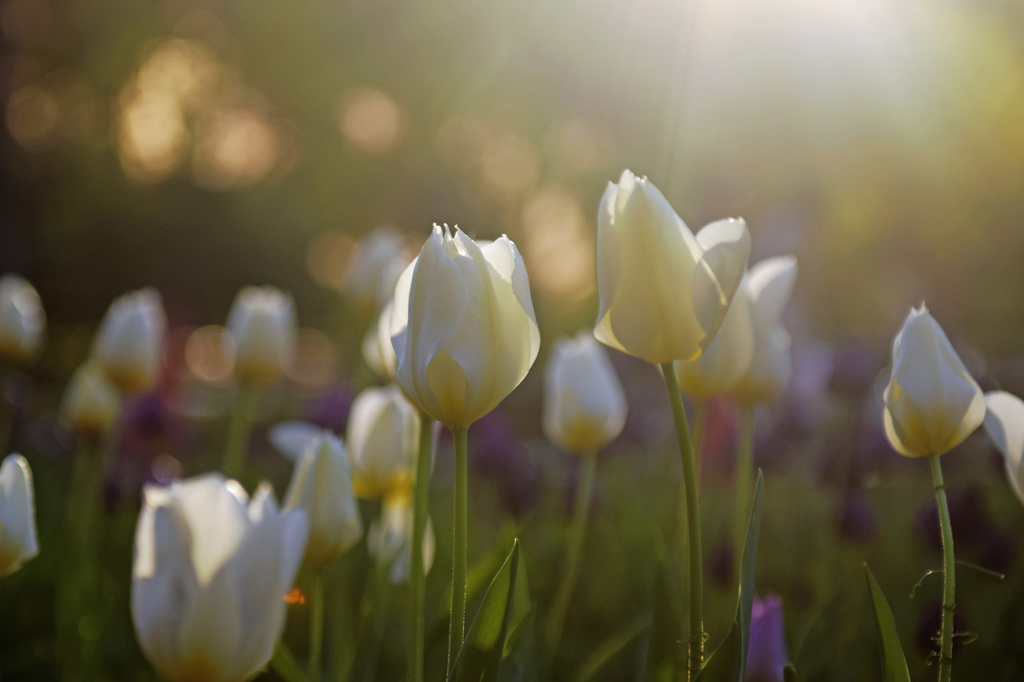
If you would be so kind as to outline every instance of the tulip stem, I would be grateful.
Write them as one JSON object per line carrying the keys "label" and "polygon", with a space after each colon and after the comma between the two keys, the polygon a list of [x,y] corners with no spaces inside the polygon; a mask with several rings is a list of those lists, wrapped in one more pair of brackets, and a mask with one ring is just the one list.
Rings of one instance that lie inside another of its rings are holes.
{"label": "tulip stem", "polygon": [[580,476],[577,486],[573,516],[570,527],[564,565],[558,591],[549,617],[547,639],[551,658],[555,656],[563,632],[569,606],[579,574],[588,515],[594,487],[597,459],[596,452],[582,453]]}
{"label": "tulip stem", "polygon": [[685,411],[672,362],[661,365],[669,397],[678,438],[682,462],[686,505],[689,565],[689,649],[687,679],[693,680],[702,669],[704,657],[703,599],[702,548],[695,460],[689,433]]}
{"label": "tulip stem", "polygon": [[321,679],[322,649],[324,625],[325,607],[323,571],[321,567],[315,567],[312,572],[312,580],[310,596],[310,622],[309,675],[310,682],[317,682]]}
{"label": "tulip stem", "polygon": [[468,439],[468,428],[454,428],[453,431],[454,441],[455,479],[455,494],[452,591],[449,639],[448,673],[452,670],[462,646],[465,628],[467,556],[468,494],[468,469],[467,465]]}
{"label": "tulip stem", "polygon": [[941,626],[941,638],[939,668],[939,682],[949,682],[951,677],[953,629],[953,619],[955,604],[955,563],[952,530],[939,454],[931,454],[929,459],[940,520],[944,565],[944,581]]}
{"label": "tulip stem", "polygon": [[423,555],[423,549],[428,512],[428,498],[430,479],[433,438],[433,420],[421,411],[420,418],[421,423],[414,494],[413,525],[411,556],[409,613],[408,631],[410,640],[409,644],[407,670],[407,681],[412,682],[423,682],[424,676],[425,636],[425,571]]}
{"label": "tulip stem", "polygon": [[231,413],[228,434],[223,463],[223,473],[229,478],[238,479],[243,472],[249,440],[249,433],[255,405],[258,394],[255,388],[244,383],[240,383],[234,405]]}
{"label": "tulip stem", "polygon": [[741,408],[740,423],[735,470],[735,506],[733,522],[733,552],[735,576],[739,577],[747,526],[749,519],[749,508],[753,493],[753,439],[755,406],[747,404]]}

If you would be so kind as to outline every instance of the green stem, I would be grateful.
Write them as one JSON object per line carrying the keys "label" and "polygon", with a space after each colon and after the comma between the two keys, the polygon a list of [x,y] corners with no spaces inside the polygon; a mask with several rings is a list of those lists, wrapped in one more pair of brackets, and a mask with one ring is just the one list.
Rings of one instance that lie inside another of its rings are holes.
{"label": "green stem", "polygon": [[372,588],[373,594],[369,616],[369,641],[366,645],[366,658],[363,678],[364,682],[373,682],[377,677],[377,671],[382,645],[387,624],[387,615],[390,587],[390,576],[391,562],[380,562],[375,569]]}
{"label": "green stem", "polygon": [[428,496],[429,492],[433,438],[433,420],[425,414],[420,413],[421,423],[414,494],[414,509],[411,557],[410,586],[407,665],[407,681],[412,682],[423,682],[424,676],[425,636],[425,572],[423,556],[423,549],[429,504]]}
{"label": "green stem", "polygon": [[224,475],[230,478],[237,479],[243,472],[249,440],[249,435],[253,412],[258,394],[254,387],[240,383],[234,406],[231,413],[227,440],[222,468]]}
{"label": "green stem", "polygon": [[929,456],[937,505],[939,511],[944,562],[944,581],[941,626],[941,638],[939,672],[939,682],[949,682],[951,677],[953,629],[953,619],[955,604],[955,563],[952,531],[944,482],[938,453]]}
{"label": "green stem", "polygon": [[740,423],[735,472],[735,506],[733,522],[734,575],[739,576],[751,501],[753,492],[753,439],[755,406],[745,404],[741,409]]}
{"label": "green stem", "polygon": [[452,670],[463,643],[465,626],[467,554],[468,500],[468,468],[467,463],[468,441],[468,428],[454,428],[453,432],[454,440],[455,478],[455,494],[452,591],[448,657],[448,673]]}
{"label": "green stem", "polygon": [[707,410],[707,404],[704,402],[696,402],[694,406],[692,436],[693,450],[696,464],[698,487],[701,479],[704,460],[704,456],[703,452],[704,446],[705,426]]}
{"label": "green stem", "polygon": [[324,625],[325,605],[323,570],[319,566],[312,569],[312,581],[310,599],[310,636],[309,659],[309,678],[311,682],[320,682],[322,670],[322,649]]}
{"label": "green stem", "polygon": [[547,637],[547,642],[552,658],[557,651],[571,599],[579,574],[588,515],[593,492],[597,459],[596,452],[582,453],[580,478],[577,488],[573,516],[570,527],[566,555],[558,591],[549,617]]}
{"label": "green stem", "polygon": [[684,490],[687,508],[687,528],[689,544],[689,633],[688,680],[694,680],[703,666],[704,654],[702,549],[696,469],[685,411],[672,363],[663,363],[661,367],[669,397],[678,438],[682,462]]}

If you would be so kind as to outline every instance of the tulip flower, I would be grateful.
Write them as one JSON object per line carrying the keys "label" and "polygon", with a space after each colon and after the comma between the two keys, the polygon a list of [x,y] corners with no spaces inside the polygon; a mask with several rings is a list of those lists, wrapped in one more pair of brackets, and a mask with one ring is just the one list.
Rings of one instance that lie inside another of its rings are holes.
{"label": "tulip flower", "polygon": [[155,289],[146,288],[122,296],[113,302],[102,322],[93,345],[93,355],[109,378],[122,393],[138,393],[149,389],[157,382],[161,365],[163,344],[167,324],[159,294]]}
{"label": "tulip flower", "polygon": [[1013,490],[1019,499],[1024,503],[1024,401],[1014,395],[1004,391],[994,391],[985,394],[986,412],[983,424],[987,433],[1003,456],[1008,479]]}
{"label": "tulip flower", "polygon": [[779,319],[791,295],[797,272],[796,260],[791,255],[763,260],[750,269],[741,286],[745,298],[749,299],[753,325],[754,352],[746,371],[737,383],[728,392],[740,402],[748,405],[765,404],[775,401],[785,388],[791,375],[790,340],[789,335],[781,325]]}
{"label": "tulip flower", "polygon": [[747,659],[744,677],[744,682],[784,682],[784,669],[789,659],[785,636],[781,598],[775,594],[769,594],[763,600],[754,595],[749,634]]}
{"label": "tulip flower", "polygon": [[745,269],[751,246],[749,233],[743,220],[722,220],[710,224],[694,236],[653,183],[624,170],[617,185],[609,182],[598,212],[597,272],[600,307],[595,335],[600,342],[655,364],[695,360],[708,347],[721,325]]}
{"label": "tulip flower", "polygon": [[62,418],[75,432],[96,436],[108,432],[115,422],[120,411],[121,399],[117,389],[95,361],[88,361],[75,372],[66,390],[61,407]]}
{"label": "tulip flower", "polygon": [[15,571],[26,561],[36,556],[39,552],[36,533],[33,484],[31,470],[25,458],[16,454],[11,454],[5,458],[0,466],[0,578]]}
{"label": "tulip flower", "polygon": [[346,435],[353,472],[353,487],[357,496],[364,498],[379,498],[396,494],[408,495],[414,479],[421,421],[418,413],[395,385],[382,388],[367,388],[358,394],[352,404]]}
{"label": "tulip flower", "polygon": [[279,512],[268,484],[261,485],[250,501],[240,485],[217,474],[208,474],[166,486],[146,486],[135,536],[135,555],[132,578],[131,609],[137,637],[144,653],[160,675],[169,682],[239,682],[255,675],[272,657],[274,646],[283,629],[286,605],[284,596],[289,592],[301,560],[307,536],[307,514],[302,510]]}
{"label": "tulip flower", "polygon": [[543,425],[547,437],[562,448],[577,453],[592,453],[603,447],[621,433],[625,423],[627,407],[623,388],[606,353],[595,340],[591,332],[585,331],[570,339],[558,340],[546,367]]}
{"label": "tulip flower", "polygon": [[273,383],[283,375],[293,361],[297,332],[297,325],[291,296],[273,287],[250,287],[242,288],[236,297],[230,311],[226,327],[230,334],[224,337],[233,343],[235,363],[235,376],[242,384],[262,384]]}
{"label": "tulip flower", "polygon": [[17,275],[9,274],[0,278],[0,360],[16,364],[24,364],[36,358],[42,345],[45,330],[45,315],[38,294],[28,281]]}
{"label": "tulip flower", "polygon": [[920,309],[912,309],[894,341],[891,377],[883,395],[883,422],[887,438],[895,450],[906,457],[928,457],[931,470],[942,535],[944,586],[939,665],[939,682],[950,681],[953,650],[953,620],[955,605],[955,560],[952,531],[944,480],[939,457],[959,444],[983,422],[986,410],[984,396],[956,353],[942,329],[922,304]]}
{"label": "tulip flower", "polygon": [[344,446],[338,438],[328,431],[322,431],[308,446],[303,456],[296,465],[284,502],[284,510],[305,509],[309,523],[309,530],[304,559],[315,565],[323,565],[340,556],[359,540],[363,531],[362,522],[353,492]]}
{"label": "tulip flower", "polygon": [[985,403],[981,389],[968,372],[940,326],[923,306],[919,309],[912,309],[894,342],[891,378],[884,392],[884,426],[889,442],[899,453],[909,457],[926,457],[933,454],[942,455],[960,443],[984,421]]}
{"label": "tulip flower", "polygon": [[406,251],[406,240],[397,229],[389,225],[380,225],[371,230],[360,242],[353,255],[345,279],[345,290],[362,308],[371,311],[379,308],[381,304],[390,299],[398,278],[410,261]]}
{"label": "tulip flower", "polygon": [[[463,640],[465,621],[466,534],[468,494],[467,427],[496,407],[525,377],[538,354],[540,337],[530,293],[527,272],[515,244],[506,237],[478,244],[456,228],[455,234],[436,225],[418,256],[403,272],[395,288],[391,325],[392,341],[398,360],[396,379],[408,398],[425,414],[452,428],[455,445],[455,493],[453,583],[449,644],[449,666],[453,665]],[[417,532],[424,520],[417,510]]]}
{"label": "tulip flower", "polygon": [[420,410],[453,429],[465,428],[495,408],[525,377],[538,354],[540,338],[525,268],[516,245],[506,237],[478,244],[456,228],[454,235],[437,225],[418,256],[402,274],[396,286],[391,325],[392,342],[398,358],[397,381],[410,399]]}
{"label": "tulip flower", "polygon": [[364,360],[369,367],[379,376],[389,381],[394,381],[397,365],[397,357],[391,341],[390,330],[390,320],[393,308],[393,300],[389,300],[378,316],[371,324],[363,340],[361,348]]}
{"label": "tulip flower", "polygon": [[[380,517],[372,522],[367,534],[367,549],[371,557],[379,563],[386,564],[390,563],[389,578],[393,584],[407,583],[410,575],[413,522],[413,510],[407,497],[399,495],[384,499]],[[428,518],[426,526],[422,552],[424,573],[429,573],[434,558],[436,543],[433,527]]]}

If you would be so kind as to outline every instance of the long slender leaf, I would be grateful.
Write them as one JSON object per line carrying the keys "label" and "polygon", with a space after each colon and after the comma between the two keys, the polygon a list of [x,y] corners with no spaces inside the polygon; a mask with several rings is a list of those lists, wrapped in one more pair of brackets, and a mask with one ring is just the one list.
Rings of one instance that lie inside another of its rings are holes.
{"label": "long slender leaf", "polygon": [[865,562],[865,571],[882,646],[882,654],[884,674],[883,682],[910,682],[910,675],[904,654],[898,636],[895,620],[884,594],[869,568]]}
{"label": "long slender leaf", "polygon": [[449,682],[494,682],[498,676],[504,651],[505,642],[513,616],[520,551],[520,542],[515,539],[510,553],[493,578],[467,634],[463,645],[448,678]]}
{"label": "long slender leaf", "polygon": [[751,615],[753,603],[756,562],[763,502],[763,473],[759,470],[755,488],[753,502],[744,545],[738,592],[736,617],[725,639],[708,659],[704,667],[697,675],[698,682],[742,682],[744,676],[749,637]]}
{"label": "long slender leaf", "polygon": [[579,670],[575,678],[577,682],[587,682],[596,678],[598,674],[605,665],[619,654],[642,633],[650,627],[651,621],[648,616],[641,616],[630,623],[622,630],[606,640],[595,649],[580,666]]}

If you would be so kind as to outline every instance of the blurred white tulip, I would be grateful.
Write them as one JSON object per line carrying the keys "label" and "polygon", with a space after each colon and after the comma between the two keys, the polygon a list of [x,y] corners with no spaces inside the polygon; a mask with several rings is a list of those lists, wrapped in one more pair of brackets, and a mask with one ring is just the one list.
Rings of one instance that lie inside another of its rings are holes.
{"label": "blurred white tulip", "polygon": [[239,484],[218,474],[207,474],[165,486],[145,486],[143,507],[137,524],[130,608],[140,646],[156,670],[167,682],[238,682],[250,678],[268,663],[284,626],[286,604],[284,597],[290,590],[303,555],[308,525],[304,510],[279,512],[268,484],[261,485],[251,501]]}
{"label": "blurred white tulip", "polygon": [[249,287],[242,288],[233,302],[226,325],[229,334],[225,335],[225,343],[231,343],[235,362],[234,371],[236,379],[244,384],[274,383],[287,371],[293,361],[298,331],[293,301],[291,296],[274,287]]}
{"label": "blurred white tulip", "polygon": [[983,424],[987,433],[1003,456],[1008,480],[1017,497],[1024,503],[1024,401],[1014,395],[1004,391],[994,391],[985,394],[986,412]]}
{"label": "blurred white tulip", "polygon": [[61,406],[61,418],[78,433],[96,435],[106,433],[113,426],[120,412],[121,398],[116,387],[95,361],[88,361],[77,369],[66,389]]}
{"label": "blurred white tulip", "polygon": [[35,517],[34,494],[31,470],[25,458],[17,454],[11,454],[5,458],[0,466],[0,577],[10,574],[19,568],[24,562],[33,558],[38,554]]}
{"label": "blurred white tulip", "polygon": [[394,381],[397,366],[397,357],[391,341],[390,330],[390,320],[393,308],[393,300],[389,300],[371,324],[364,338],[361,346],[363,357],[368,366],[379,376],[389,381]]}
{"label": "blurred white tulip", "polygon": [[346,438],[353,469],[353,485],[357,496],[364,498],[379,498],[396,494],[409,494],[414,482],[419,443],[420,417],[416,409],[394,384],[383,388],[366,388],[353,399],[348,422]]}
{"label": "blurred white tulip", "polygon": [[[389,578],[393,584],[406,583],[409,578],[411,567],[411,552],[413,525],[413,510],[407,497],[397,496],[385,500],[382,506],[381,515],[371,523],[367,536],[367,548],[371,558],[380,563],[390,562]],[[436,543],[433,525],[428,517],[426,525],[423,548],[424,574],[429,573],[435,555]]]}
{"label": "blurred white tulip", "polygon": [[25,364],[35,359],[39,354],[45,335],[45,315],[37,292],[28,281],[18,275],[8,274],[0,278],[0,360],[16,364]]}
{"label": "blurred white tulip", "polygon": [[543,426],[548,439],[564,449],[578,453],[594,453],[620,434],[625,424],[627,409],[624,390],[604,349],[587,329],[575,337],[558,339],[545,369],[545,395],[543,415]]}
{"label": "blurred white tulip", "polygon": [[883,416],[885,431],[891,445],[900,453],[911,458],[944,454],[960,443],[983,423],[986,410],[983,393],[956,353],[941,327],[923,305],[918,309],[912,309],[894,341],[891,377],[883,396],[884,405]]}
{"label": "blurred white tulip", "polygon": [[103,370],[118,389],[124,393],[134,393],[146,391],[154,386],[159,377],[161,365],[164,340],[167,324],[159,293],[154,288],[145,288],[119,297],[112,303],[103,320],[94,342],[93,355]]}
{"label": "blurred white tulip", "polygon": [[325,564],[342,555],[362,537],[363,526],[354,494],[344,447],[340,440],[329,431],[322,431],[309,442],[301,459],[297,462],[284,502],[285,510],[302,509],[307,512],[309,523],[309,533],[305,553],[306,561],[315,565]]}

